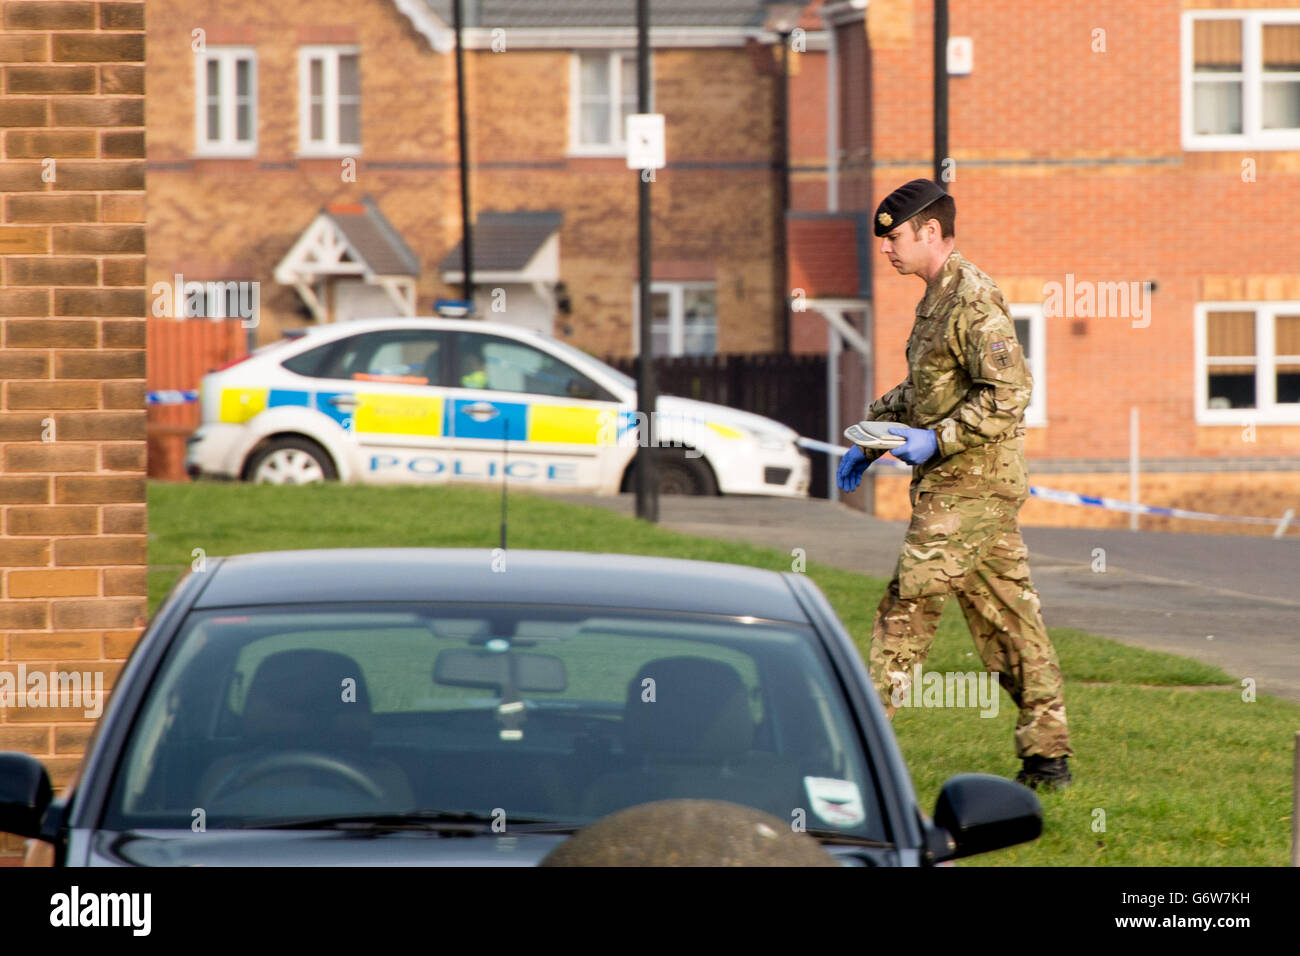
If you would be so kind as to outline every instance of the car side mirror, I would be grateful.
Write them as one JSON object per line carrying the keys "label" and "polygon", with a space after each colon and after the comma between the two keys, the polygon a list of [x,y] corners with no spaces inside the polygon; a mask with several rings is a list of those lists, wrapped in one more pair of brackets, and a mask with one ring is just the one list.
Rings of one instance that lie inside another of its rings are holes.
{"label": "car side mirror", "polygon": [[15,752],[0,752],[0,831],[30,838],[40,837],[42,819],[51,802],[53,793],[47,771],[39,760],[25,753]]}
{"label": "car side mirror", "polygon": [[933,862],[971,856],[1033,840],[1041,836],[1043,819],[1042,807],[1034,792],[1021,784],[990,774],[962,774],[950,778],[942,787],[933,816],[933,824],[949,836],[945,850],[933,853]]}

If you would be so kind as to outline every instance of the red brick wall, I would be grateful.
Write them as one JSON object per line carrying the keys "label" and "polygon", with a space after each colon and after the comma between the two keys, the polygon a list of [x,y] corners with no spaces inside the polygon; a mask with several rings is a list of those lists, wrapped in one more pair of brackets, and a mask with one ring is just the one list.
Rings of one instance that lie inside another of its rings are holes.
{"label": "red brick wall", "polygon": [[[308,324],[297,292],[274,281],[273,269],[324,205],[358,200],[368,192],[421,259],[423,274],[417,291],[422,312],[431,313],[433,298],[450,292],[433,278],[433,267],[459,238],[453,59],[435,54],[393,3],[323,0],[310,6],[310,24],[300,18],[307,6],[208,0],[149,0],[147,78],[154,95],[147,99],[150,175],[148,281],[172,283],[175,273],[194,280],[250,280],[260,282],[260,341],[275,341],[283,330]],[[340,158],[298,158],[298,48],[308,43],[347,43],[361,46],[362,152],[356,159],[356,182],[345,181]],[[249,159],[199,158],[194,155],[195,112],[193,35],[199,29],[207,46],[246,45],[257,49],[257,154]],[[376,164],[415,164],[406,168],[375,168]]]}
{"label": "red brick wall", "polygon": [[[1263,300],[1300,298],[1300,237],[1292,213],[1300,196],[1300,154],[1295,151],[1184,152],[1180,138],[1180,16],[1186,4],[1174,0],[1073,2],[1069,0],[967,0],[951,5],[951,35],[974,38],[974,74],[950,79],[950,150],[956,162],[957,247],[999,283],[1012,302],[1041,302],[1044,282],[1064,282],[1067,273],[1088,282],[1156,282],[1150,326],[1136,329],[1128,318],[1092,317],[1077,328],[1069,316],[1047,318],[1047,428],[1030,428],[1025,449],[1031,457],[1126,457],[1129,407],[1141,408],[1143,457],[1294,455],[1300,441],[1300,425],[1259,425],[1255,442],[1218,441],[1229,429],[1198,426],[1194,419],[1194,305],[1248,289]],[[932,0],[873,0],[871,6],[874,172],[872,206],[899,183],[932,174]],[[903,349],[924,286],[915,276],[899,277],[875,251],[877,389],[883,391],[905,376]],[[1241,160],[1248,155],[1257,161],[1257,182],[1242,182]],[[1293,7],[1293,3],[1212,3],[1212,7]],[[1093,52],[1093,30],[1105,29],[1106,52]]]}
{"label": "red brick wall", "polygon": [[[1238,472],[1142,472],[1139,477],[1138,497],[1139,503],[1233,517],[1269,518],[1268,524],[1141,515],[1138,520],[1139,530],[1209,534],[1271,536],[1288,508],[1300,519],[1300,504],[1297,497],[1297,473],[1293,471],[1256,471],[1247,466]],[[1065,504],[1031,496],[1019,512],[1020,526],[1128,528],[1130,518],[1127,512],[1100,507]],[[1129,500],[1129,475],[1125,472],[1058,472],[1034,474],[1031,469],[1030,485],[1125,501]],[[881,473],[874,482],[875,516],[885,520],[908,520],[912,511],[908,490],[910,471],[899,469]],[[1300,520],[1291,521],[1285,533],[1294,538],[1300,528]]]}
{"label": "red brick wall", "polygon": [[[0,107],[3,162],[0,166],[0,299],[2,403],[0,407],[0,576],[0,670],[102,672],[108,688],[140,632],[146,610],[144,193],[144,4],[140,2],[5,2],[0,47],[4,92]],[[57,790],[70,782],[93,724],[80,708],[0,708],[0,749],[24,750],[44,759]],[[0,863],[15,860],[21,841],[0,836]]]}
{"label": "red brick wall", "polygon": [[790,205],[793,210],[827,210],[826,164],[827,160],[827,53],[819,51],[791,53],[789,86],[791,187]]}
{"label": "red brick wall", "polygon": [[[671,278],[672,262],[690,263],[696,276],[717,281],[718,351],[762,351],[778,347],[774,307],[782,291],[773,264],[779,218],[775,203],[774,155],[775,79],[773,50],[758,46],[751,48],[654,50],[655,110],[665,113],[668,168],[658,171],[652,191],[655,277]],[[564,50],[522,51],[472,56],[473,82],[468,108],[473,124],[473,203],[478,209],[557,208],[565,213],[560,238],[561,272],[572,297],[573,344],[603,354],[630,354],[633,350],[632,287],[636,280],[637,204],[636,176],[621,158],[567,157],[569,52]],[[526,115],[517,106],[526,99],[534,105]],[[459,206],[447,206],[453,219]]]}

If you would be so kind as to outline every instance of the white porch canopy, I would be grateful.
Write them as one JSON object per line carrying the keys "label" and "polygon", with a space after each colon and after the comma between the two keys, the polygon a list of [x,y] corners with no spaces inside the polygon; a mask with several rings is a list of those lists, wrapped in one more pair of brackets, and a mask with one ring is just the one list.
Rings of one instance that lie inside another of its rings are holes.
{"label": "white porch canopy", "polygon": [[340,278],[360,280],[384,290],[399,315],[415,315],[416,283],[419,272],[419,260],[367,196],[361,204],[337,204],[323,209],[303,232],[276,267],[274,275],[277,282],[294,287],[318,323],[331,322],[330,309],[324,301],[323,290],[330,282]]}

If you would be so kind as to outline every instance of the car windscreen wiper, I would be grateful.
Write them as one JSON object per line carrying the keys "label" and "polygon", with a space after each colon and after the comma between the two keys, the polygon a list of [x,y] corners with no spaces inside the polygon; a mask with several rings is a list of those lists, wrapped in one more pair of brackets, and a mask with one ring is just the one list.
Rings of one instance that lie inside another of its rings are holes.
{"label": "car windscreen wiper", "polygon": [[883,849],[893,849],[893,844],[856,836],[836,830],[821,828],[813,828],[804,831],[822,843],[829,844],[859,846]]}
{"label": "car windscreen wiper", "polygon": [[541,833],[573,833],[584,825],[532,817],[505,817],[505,830],[493,830],[501,817],[469,811],[418,810],[405,812],[370,814],[320,815],[315,816],[266,818],[244,821],[234,826],[239,829],[283,829],[374,830],[411,829],[475,834],[486,833],[507,836],[518,832]]}

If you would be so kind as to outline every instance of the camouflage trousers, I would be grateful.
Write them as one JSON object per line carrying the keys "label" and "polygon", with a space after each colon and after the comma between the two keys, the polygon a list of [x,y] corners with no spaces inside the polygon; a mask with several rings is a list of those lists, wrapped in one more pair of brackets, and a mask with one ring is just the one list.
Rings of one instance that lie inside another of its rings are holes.
{"label": "camouflage trousers", "polygon": [[869,655],[870,675],[891,720],[895,712],[894,695],[902,701],[910,691],[914,665],[925,661],[949,593],[956,596],[986,670],[999,673],[999,681],[1020,711],[1015,731],[1016,756],[1071,756],[1063,696],[1063,681],[1056,654],[1042,621],[1040,600],[1029,575],[1026,549],[1018,527],[1018,512],[1025,499],[972,498],[912,490],[913,512],[894,575],[874,619]]}

